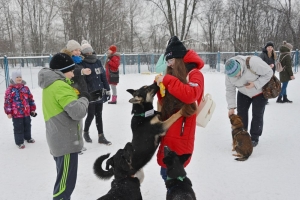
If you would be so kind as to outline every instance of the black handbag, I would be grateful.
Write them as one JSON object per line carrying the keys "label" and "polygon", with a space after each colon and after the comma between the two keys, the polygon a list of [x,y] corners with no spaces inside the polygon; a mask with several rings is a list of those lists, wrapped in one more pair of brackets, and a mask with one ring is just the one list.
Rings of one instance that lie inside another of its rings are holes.
{"label": "black handbag", "polygon": [[115,72],[114,72],[109,69],[109,82],[114,83],[119,83],[119,70],[118,70]]}

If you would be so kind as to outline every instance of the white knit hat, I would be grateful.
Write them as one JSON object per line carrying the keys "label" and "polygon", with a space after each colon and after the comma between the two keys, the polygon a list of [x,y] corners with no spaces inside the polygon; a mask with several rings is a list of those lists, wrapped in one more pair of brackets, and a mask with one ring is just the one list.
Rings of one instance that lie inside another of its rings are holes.
{"label": "white knit hat", "polygon": [[68,41],[66,46],[67,50],[71,51],[71,52],[77,49],[80,49],[81,47],[79,43],[77,41],[73,40],[70,40]]}
{"label": "white knit hat", "polygon": [[81,43],[81,50],[82,54],[91,53],[94,51],[92,47],[88,42],[89,41],[83,40]]}
{"label": "white knit hat", "polygon": [[18,77],[22,77],[21,71],[19,70],[17,71],[13,71],[12,74],[12,79],[16,84],[16,78]]}

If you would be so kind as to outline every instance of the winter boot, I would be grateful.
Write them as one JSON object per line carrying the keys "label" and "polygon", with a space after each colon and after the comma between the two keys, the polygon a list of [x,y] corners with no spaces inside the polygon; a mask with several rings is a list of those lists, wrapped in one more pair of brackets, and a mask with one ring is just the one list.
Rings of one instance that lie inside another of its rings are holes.
{"label": "winter boot", "polygon": [[117,95],[112,95],[112,101],[108,102],[108,104],[117,104]]}
{"label": "winter boot", "polygon": [[88,131],[84,131],[84,135],[83,136],[86,142],[91,143],[92,143],[92,141],[89,135],[89,132]]}
{"label": "winter boot", "polygon": [[283,103],[293,103],[293,101],[290,101],[288,98],[287,100],[287,95],[283,95]]}
{"label": "winter boot", "polygon": [[98,143],[102,144],[111,145],[112,143],[111,142],[106,140],[106,137],[105,139],[103,132],[102,134],[98,134],[99,138],[98,139]]}
{"label": "winter boot", "polygon": [[280,94],[277,99],[276,103],[283,103],[282,98],[282,96]]}

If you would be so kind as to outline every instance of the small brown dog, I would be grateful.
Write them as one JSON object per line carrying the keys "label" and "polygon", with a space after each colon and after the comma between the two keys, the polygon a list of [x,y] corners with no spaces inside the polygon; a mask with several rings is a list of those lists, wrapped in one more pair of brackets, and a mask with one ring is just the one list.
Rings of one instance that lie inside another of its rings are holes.
{"label": "small brown dog", "polygon": [[243,127],[243,123],[240,116],[233,114],[229,116],[231,124],[232,124],[232,129],[233,147],[232,151],[236,151],[238,153],[232,155],[239,157],[234,160],[240,161],[244,161],[247,160],[250,155],[251,155],[253,150],[253,146],[251,140],[251,138],[249,134]]}

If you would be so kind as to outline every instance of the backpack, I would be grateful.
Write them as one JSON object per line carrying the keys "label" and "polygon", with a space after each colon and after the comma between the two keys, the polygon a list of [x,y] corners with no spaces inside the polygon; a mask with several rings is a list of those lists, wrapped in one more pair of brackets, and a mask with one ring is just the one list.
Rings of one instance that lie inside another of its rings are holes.
{"label": "backpack", "polygon": [[285,65],[283,68],[281,63],[285,56],[289,55],[287,54],[280,60],[282,61],[277,61],[276,64],[276,71],[279,72],[283,71],[285,67]]}

